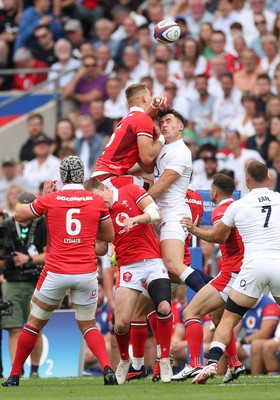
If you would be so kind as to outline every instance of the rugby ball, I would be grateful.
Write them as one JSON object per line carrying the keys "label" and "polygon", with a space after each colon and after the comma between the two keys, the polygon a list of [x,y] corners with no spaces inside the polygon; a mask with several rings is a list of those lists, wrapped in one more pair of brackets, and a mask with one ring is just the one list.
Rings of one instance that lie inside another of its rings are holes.
{"label": "rugby ball", "polygon": [[179,26],[176,22],[169,20],[163,20],[156,24],[154,31],[154,37],[159,43],[168,44],[174,43],[175,41],[179,39],[181,31]]}

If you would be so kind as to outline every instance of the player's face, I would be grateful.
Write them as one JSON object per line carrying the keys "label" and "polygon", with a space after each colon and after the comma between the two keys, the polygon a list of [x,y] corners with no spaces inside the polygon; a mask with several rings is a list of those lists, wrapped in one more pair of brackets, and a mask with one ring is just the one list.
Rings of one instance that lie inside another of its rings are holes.
{"label": "player's face", "polygon": [[167,143],[169,143],[173,141],[178,139],[181,135],[184,126],[180,120],[175,116],[172,114],[168,114],[164,116],[163,116],[159,122],[159,125],[161,132],[164,136]]}
{"label": "player's face", "polygon": [[112,207],[113,201],[113,193],[106,188],[103,190],[94,189],[93,188],[92,193],[100,196],[101,197],[108,208],[109,209],[113,208]]}

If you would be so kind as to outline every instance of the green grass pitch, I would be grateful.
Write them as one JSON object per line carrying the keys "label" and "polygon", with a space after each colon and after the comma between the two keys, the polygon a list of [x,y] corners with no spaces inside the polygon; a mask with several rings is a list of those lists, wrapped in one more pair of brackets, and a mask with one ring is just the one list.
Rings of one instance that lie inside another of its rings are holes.
{"label": "green grass pitch", "polygon": [[72,400],[98,399],[103,400],[215,400],[225,400],[229,399],[238,400],[280,400],[280,376],[272,376],[274,377],[262,376],[253,377],[247,376],[242,376],[235,382],[225,385],[221,384],[222,376],[208,381],[206,385],[191,385],[191,381],[179,382],[172,382],[168,384],[164,384],[160,382],[153,383],[150,377],[146,380],[137,380],[118,386],[104,386],[102,378],[96,377],[78,378],[34,379],[22,379],[19,387],[0,387],[0,400]]}

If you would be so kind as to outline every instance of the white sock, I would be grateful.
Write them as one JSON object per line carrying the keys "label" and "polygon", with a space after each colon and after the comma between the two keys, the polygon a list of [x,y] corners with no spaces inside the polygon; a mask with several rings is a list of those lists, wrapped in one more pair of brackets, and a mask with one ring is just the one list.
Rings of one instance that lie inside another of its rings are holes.
{"label": "white sock", "polygon": [[160,345],[157,345],[156,349],[157,353],[157,358],[160,358],[161,356],[161,349]]}
{"label": "white sock", "polygon": [[141,368],[144,364],[144,357],[139,358],[133,357],[132,367],[136,370],[140,370]]}
{"label": "white sock", "polygon": [[195,270],[191,267],[187,267],[179,277],[182,283],[185,283],[186,278],[188,278],[188,276]]}

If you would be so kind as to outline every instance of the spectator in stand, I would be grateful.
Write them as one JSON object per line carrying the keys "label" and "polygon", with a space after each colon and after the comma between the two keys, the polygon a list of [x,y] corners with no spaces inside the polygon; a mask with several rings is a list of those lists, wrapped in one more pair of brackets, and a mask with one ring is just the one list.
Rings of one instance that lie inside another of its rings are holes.
{"label": "spectator in stand", "polygon": [[247,149],[241,147],[241,142],[242,142],[240,134],[238,131],[225,131],[225,147],[227,151],[229,151],[225,164],[225,168],[229,169],[234,171],[236,185],[236,189],[239,190],[244,186],[245,182],[245,165],[246,161],[250,159],[254,159],[260,162],[265,163],[259,152],[255,150]]}
{"label": "spectator in stand", "polygon": [[280,151],[279,151],[275,153],[272,160],[272,167],[277,173],[277,178],[276,191],[280,192]]}
{"label": "spectator in stand", "polygon": [[87,114],[89,110],[90,101],[101,98],[106,99],[106,83],[107,79],[106,75],[99,73],[97,61],[96,57],[92,56],[85,56],[82,60],[82,66],[77,72],[72,80],[62,90],[64,98],[76,101],[79,105],[81,114]]}
{"label": "spectator in stand", "polygon": [[232,0],[218,0],[218,5],[216,13],[217,15],[214,21],[213,26],[214,30],[218,30],[223,31],[227,39],[230,35],[230,28],[232,24],[233,23],[238,21],[238,14],[234,9],[234,5]]}
{"label": "spectator in stand", "polygon": [[188,123],[188,129],[193,130],[198,134],[200,138],[206,138],[207,142],[207,137],[211,136],[213,124],[212,123],[212,117],[215,99],[216,98],[208,93],[208,78],[204,75],[197,75],[195,78],[195,87],[199,94],[199,98],[191,103],[190,110],[190,117]]}
{"label": "spectator in stand", "polygon": [[243,66],[243,69],[234,73],[234,81],[236,88],[243,92],[248,91],[257,94],[257,77],[261,74],[266,72],[258,65],[258,59],[256,53],[251,49],[247,49],[243,51],[241,58],[241,62]]}
{"label": "spectator in stand", "polygon": [[7,43],[9,50],[9,58],[10,62],[13,50],[13,46],[17,36],[18,32],[18,24],[17,20],[19,8],[17,0],[2,0],[2,6],[3,6],[0,10],[0,39]]}
{"label": "spectator in stand", "polygon": [[265,17],[263,13],[259,13],[261,14],[254,14],[254,24],[256,28],[259,33],[259,35],[251,42],[249,47],[253,49],[260,58],[264,57],[265,53],[263,49],[262,41],[262,37],[270,33],[268,31]]}
{"label": "spectator in stand", "polygon": [[154,74],[153,81],[153,87],[152,92],[155,93],[161,93],[164,91],[164,87],[169,77],[168,74],[168,66],[165,61],[156,59],[153,63],[153,70]]}
{"label": "spectator in stand", "polygon": [[0,39],[0,91],[4,91],[11,90],[13,79],[11,74],[11,76],[7,75],[2,75],[1,77],[1,69],[5,69],[9,68],[9,54],[10,50],[6,41]]}
{"label": "spectator in stand", "polygon": [[150,34],[152,35],[154,31],[155,25],[166,18],[162,2],[155,0],[150,0],[147,7],[146,12],[147,17],[149,22],[149,26]]}
{"label": "spectator in stand", "polygon": [[244,35],[241,33],[239,33],[235,35],[233,39],[233,51],[235,55],[235,62],[234,60],[235,67],[235,71],[238,71],[242,69],[243,68],[242,63],[242,55],[243,51],[247,49],[247,44]]}
{"label": "spectator in stand", "polygon": [[75,142],[75,149],[76,153],[82,160],[84,164],[85,170],[85,177],[89,177],[91,171],[95,166],[95,164],[102,151],[104,147],[104,136],[96,131],[96,126],[91,115],[82,115],[79,119],[79,127],[83,136]]}
{"label": "spectator in stand", "polygon": [[45,62],[49,67],[57,61],[54,50],[55,44],[53,39],[53,35],[48,25],[40,25],[35,29],[34,36],[37,42],[32,43],[29,47],[34,58]]}
{"label": "spectator in stand", "polygon": [[95,27],[95,32],[96,38],[93,43],[94,47],[95,50],[99,50],[97,49],[102,45],[107,45],[109,48],[113,58],[115,57],[117,51],[118,45],[118,41],[111,38],[111,35],[114,29],[114,23],[110,20],[106,18],[101,18],[96,22]]}
{"label": "spectator in stand", "polygon": [[80,21],[76,19],[70,19],[65,23],[64,28],[64,30],[66,34],[66,38],[70,41],[71,44],[73,49],[73,54],[72,52],[73,57],[80,59],[81,58],[80,47],[85,41],[86,39],[84,35],[84,30]]}
{"label": "spectator in stand", "polygon": [[25,189],[21,186],[17,184],[12,184],[14,185],[9,186],[5,194],[5,204],[4,202],[3,212],[7,213],[9,217],[13,216],[16,210],[16,206],[20,195],[23,191]]}
{"label": "spectator in stand", "polygon": [[[48,81],[51,81],[58,77],[60,73],[64,73],[59,77],[58,87],[62,88],[68,84],[72,80],[75,75],[75,70],[79,69],[81,65],[80,61],[72,57],[72,48],[71,44],[68,40],[64,39],[59,39],[54,46],[54,52],[56,57],[58,61],[52,65],[48,74]],[[51,90],[55,89],[55,82],[51,82],[47,84],[47,88]]]}
{"label": "spectator in stand", "polygon": [[[223,56],[223,57],[226,61],[226,71],[231,72],[233,72],[232,73],[236,71],[235,58],[236,57],[231,54],[230,54],[225,51],[226,39],[225,33],[222,31],[216,30],[218,31],[213,31],[211,38],[211,46],[214,51],[216,56]],[[207,61],[206,74],[211,77],[212,73],[211,58]]]}
{"label": "spectator in stand", "polygon": [[128,109],[126,100],[124,92],[122,89],[121,82],[115,77],[109,77],[106,84],[106,88],[108,99],[104,103],[104,113],[105,117],[112,119],[118,119],[123,117],[128,114]]}
{"label": "spectator in stand", "polygon": [[277,13],[274,25],[272,32],[272,34],[276,37],[277,41],[280,37],[280,13],[278,10],[278,13]]}
{"label": "spectator in stand", "polygon": [[[47,73],[45,72],[37,73],[18,73],[14,75],[13,88],[22,91],[26,91],[43,82],[47,79]],[[48,68],[48,64],[42,61],[38,60],[33,57],[31,52],[28,48],[22,47],[16,51],[13,57],[13,60],[17,69],[33,68],[35,69]]]}
{"label": "spectator in stand", "polygon": [[178,91],[176,83],[171,80],[168,80],[165,82],[163,95],[166,96],[169,101],[167,101],[167,105],[169,108],[173,108],[181,114],[185,120],[189,120],[190,101],[185,97],[183,97],[182,92],[178,94]]}
{"label": "spectator in stand", "polygon": [[257,97],[249,92],[245,92],[242,96],[241,101],[244,111],[241,115],[237,115],[232,121],[229,126],[229,130],[237,130],[240,134],[242,143],[247,141],[247,139],[255,134],[255,131],[253,125],[253,117],[257,110]]}
{"label": "spectator in stand", "polygon": [[190,0],[190,11],[191,12],[186,15],[186,21],[189,28],[191,34],[194,39],[197,40],[199,39],[199,32],[202,24],[206,22],[208,22],[213,23],[215,18],[214,19],[214,15],[207,11],[205,1],[201,0]]}
{"label": "spectator in stand", "polygon": [[271,117],[280,115],[280,96],[278,95],[276,96],[270,96],[272,97],[268,100],[266,110],[266,116],[269,118],[273,118]]}
{"label": "spectator in stand", "polygon": [[[191,185],[194,190],[210,190],[211,188],[211,184],[213,180],[213,176],[217,173],[218,163],[215,153],[210,152],[205,154],[203,158],[204,164],[204,171],[205,171],[204,175],[198,175],[197,176],[196,178],[192,179],[191,184]],[[205,178],[203,179],[202,180],[202,176]]]}
{"label": "spectator in stand", "polygon": [[211,46],[211,39],[213,31],[213,28],[211,23],[203,23],[200,30],[199,37],[199,46],[201,50],[202,54],[205,58],[207,60],[215,55],[215,54]]}
{"label": "spectator in stand", "polygon": [[158,44],[155,46],[154,53],[154,59],[160,60],[165,62],[168,66],[168,73],[170,78],[177,81],[183,77],[181,69],[181,62],[177,60],[174,59],[173,56],[172,50],[170,46],[165,44]]}
{"label": "spectator in stand", "polygon": [[255,135],[251,136],[246,143],[246,148],[258,151],[264,160],[268,163],[268,153],[269,145],[273,138],[270,133],[268,127],[268,121],[264,113],[256,113],[253,118],[253,124],[255,131]]}
{"label": "spectator in stand", "polygon": [[207,62],[204,56],[200,54],[199,43],[191,37],[187,37],[184,41],[183,50],[183,57],[186,58],[192,59],[194,60],[196,64],[196,68],[195,69],[194,74],[197,75],[205,73],[207,65]]}
{"label": "spectator in stand", "polygon": [[16,40],[14,48],[15,51],[23,47],[28,46],[34,42],[34,33],[36,28],[40,25],[47,25],[51,31],[53,35],[53,39],[57,40],[65,35],[61,24],[54,18],[53,14],[49,11],[51,2],[48,0],[34,0],[34,6],[28,6],[23,12],[19,25],[19,33]]}
{"label": "spectator in stand", "polygon": [[237,343],[238,356],[248,371],[251,370],[251,375],[256,375],[264,371],[259,371],[259,366],[254,361],[255,358],[260,350],[259,341],[262,340],[266,340],[273,337],[276,328],[279,321],[280,314],[280,310],[279,306],[271,297],[262,295],[257,301],[255,305],[245,314],[239,324],[236,328],[235,333],[237,334],[242,327],[244,331],[244,336],[242,335],[240,340]]}
{"label": "spectator in stand", "polygon": [[103,2],[99,0],[91,0],[93,1],[86,0],[82,0],[80,1],[75,3],[78,10],[76,15],[77,15],[78,20],[82,22],[81,23],[84,28],[85,32],[85,36],[89,39],[93,39],[95,32],[95,24],[98,20],[100,18],[103,16],[103,8],[101,4],[103,4]]}
{"label": "spectator in stand", "polygon": [[42,114],[36,113],[32,113],[34,114],[30,114],[27,118],[27,129],[29,138],[28,139],[22,146],[19,152],[19,155],[20,161],[30,161],[35,158],[35,155],[33,151],[34,141],[37,137],[45,133],[43,132],[44,128],[44,118]]}
{"label": "spectator in stand", "polygon": [[271,80],[268,74],[259,74],[257,78],[258,92],[257,111],[265,113],[266,111],[267,102],[268,102],[272,95],[271,88]]}
{"label": "spectator in stand", "polygon": [[95,56],[95,51],[92,43],[88,41],[86,41],[81,44],[79,50],[80,48],[80,58],[83,59],[83,57],[88,56]]}
{"label": "spectator in stand", "polygon": [[219,75],[219,80],[220,80],[223,92],[223,97],[218,97],[214,104],[212,121],[221,130],[229,128],[230,124],[236,115],[244,114],[244,110],[241,104],[241,93],[234,87],[233,80],[233,74],[229,72],[225,72]]}
{"label": "spectator in stand", "polygon": [[276,65],[280,62],[280,57],[278,54],[279,49],[279,45],[277,40],[274,35],[270,34],[267,34],[262,37],[261,42],[262,40],[262,47],[265,54],[265,56],[261,58],[260,67],[267,72],[267,73],[271,79],[273,79]]}
{"label": "spectator in stand", "polygon": [[[268,183],[267,185],[268,189],[275,191],[276,191],[277,183],[277,172],[272,168],[268,168]],[[279,152],[280,150],[280,145],[278,150]]]}
{"label": "spectator in stand", "polygon": [[145,24],[138,27],[138,34],[140,57],[150,65],[151,65],[154,57],[154,54],[156,46],[157,46],[155,42],[152,38],[152,36],[150,32],[148,24]]}
{"label": "spectator in stand", "polygon": [[109,118],[105,116],[105,109],[104,102],[101,98],[100,100],[93,100],[90,105],[90,114],[96,126],[96,132],[97,132],[102,135],[106,143],[107,142],[108,142],[114,130],[113,127],[113,119]]}
{"label": "spectator in stand", "polygon": [[222,97],[223,95],[223,91],[219,77],[219,76],[225,72],[227,72],[226,69],[226,62],[225,58],[221,55],[218,55],[211,58],[211,60],[212,76],[208,79],[208,90],[210,94],[216,97]]}
{"label": "spectator in stand", "polygon": [[59,157],[60,150],[64,148],[73,148],[75,140],[75,130],[74,126],[70,120],[66,118],[65,119],[61,119],[56,122],[55,131],[55,137],[53,142],[50,147],[50,153],[54,155],[55,157]]}
{"label": "spectator in stand", "polygon": [[278,115],[270,118],[269,123],[269,130],[274,139],[278,141],[280,144],[280,115]]}
{"label": "spectator in stand", "polygon": [[142,77],[149,75],[149,66],[146,62],[146,61],[140,59],[137,51],[135,47],[131,46],[127,46],[124,50],[123,55],[123,64],[128,68],[129,74],[129,78],[132,82],[137,83],[141,80]]}
{"label": "spectator in stand", "polygon": [[132,17],[128,17],[123,20],[123,25],[125,32],[125,38],[120,41],[118,47],[116,54],[114,58],[116,64],[121,64],[123,60],[126,47],[129,46],[134,47],[138,49],[139,47],[138,32],[136,22]]}
{"label": "spectator in stand", "polygon": [[194,100],[194,99],[198,98],[198,93],[196,89],[195,88],[195,73],[196,64],[195,60],[189,57],[187,57],[182,60],[182,65],[183,79],[179,81],[178,88],[178,94],[183,97],[190,101]]}
{"label": "spectator in stand", "polygon": [[[33,151],[36,157],[32,160],[26,163],[23,170],[23,174],[24,178],[28,181],[32,188],[32,192],[36,194],[38,190],[41,183],[47,180],[52,179],[59,181],[59,171],[60,162],[58,158],[50,154],[50,147],[51,141],[47,136],[43,135],[39,135],[34,141]],[[58,181],[57,188],[59,185]]]}
{"label": "spectator in stand", "polygon": [[96,56],[98,61],[98,66],[101,73],[108,76],[111,75],[114,68],[114,62],[111,54],[110,49],[107,45],[103,44],[105,45],[100,45],[96,52]]}
{"label": "spectator in stand", "polygon": [[0,179],[0,206],[3,208],[5,204],[6,194],[6,192],[10,186],[14,185],[18,185],[22,188],[24,188],[24,190],[29,191],[30,189],[28,182],[25,178],[18,173],[16,161],[10,156],[7,156],[3,158],[1,165],[2,179]]}

